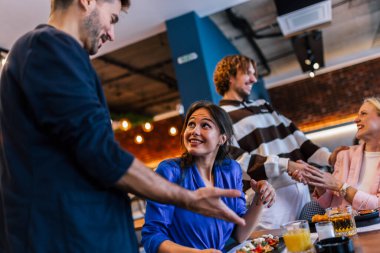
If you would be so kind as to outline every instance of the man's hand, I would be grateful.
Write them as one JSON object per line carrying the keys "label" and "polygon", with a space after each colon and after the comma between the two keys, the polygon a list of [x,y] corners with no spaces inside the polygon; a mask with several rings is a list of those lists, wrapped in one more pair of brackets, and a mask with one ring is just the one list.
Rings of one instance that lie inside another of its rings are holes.
{"label": "man's hand", "polygon": [[330,166],[334,167],[334,166],[336,162],[337,156],[340,151],[349,149],[349,147],[347,146],[338,146],[331,154],[328,160],[328,162],[330,165]]}
{"label": "man's hand", "polygon": [[253,179],[251,179],[250,183],[252,190],[254,190],[257,195],[258,196],[257,201],[261,201],[264,205],[268,203],[267,207],[269,208],[274,204],[275,200],[275,191],[273,187],[266,180],[262,180],[258,181],[258,182]]}
{"label": "man's hand", "polygon": [[237,190],[230,190],[211,187],[204,187],[189,193],[192,194],[190,203],[188,201],[187,209],[200,213],[207,216],[211,216],[241,225],[245,226],[245,220],[240,217],[233,211],[222,202],[220,198],[223,197],[241,197],[241,192]]}
{"label": "man's hand", "polygon": [[287,171],[290,176],[295,180],[304,184],[308,183],[307,182],[303,175],[304,173],[305,168],[306,168],[310,165],[305,162],[301,160],[296,161],[298,162],[290,161],[290,159],[288,163],[288,167]]}

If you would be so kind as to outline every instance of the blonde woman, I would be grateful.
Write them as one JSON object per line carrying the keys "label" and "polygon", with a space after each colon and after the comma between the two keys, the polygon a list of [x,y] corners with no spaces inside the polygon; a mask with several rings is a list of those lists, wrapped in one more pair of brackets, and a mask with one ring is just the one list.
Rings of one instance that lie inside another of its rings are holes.
{"label": "blonde woman", "polygon": [[315,190],[313,195],[322,207],[335,207],[339,206],[352,205],[354,209],[359,210],[376,208],[380,206],[379,198],[380,194],[379,181],[380,183],[380,97],[372,97],[364,100],[360,108],[355,121],[358,130],[355,137],[359,140],[360,144],[351,147],[347,150],[341,151],[338,155],[333,175],[314,169],[307,169],[308,173],[307,177],[310,185],[316,186]]}

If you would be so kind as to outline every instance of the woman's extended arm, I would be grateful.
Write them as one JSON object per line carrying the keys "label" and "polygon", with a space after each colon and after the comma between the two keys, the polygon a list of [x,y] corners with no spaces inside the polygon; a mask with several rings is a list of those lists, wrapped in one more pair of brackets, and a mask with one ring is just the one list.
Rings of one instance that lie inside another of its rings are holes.
{"label": "woman's extended arm", "polygon": [[241,225],[237,225],[234,231],[234,237],[238,242],[242,242],[246,240],[250,235],[253,231],[261,215],[261,210],[267,205],[268,209],[272,206],[275,200],[275,191],[271,185],[267,181],[263,180],[257,182],[252,179],[250,183],[253,190],[256,192],[253,200],[249,208],[243,218],[244,218],[247,224],[243,226]]}
{"label": "woman's extended arm", "polygon": [[[376,195],[360,191],[356,188],[352,186],[348,186],[346,190],[344,195],[341,195],[343,198],[352,205],[354,209],[358,210],[359,209],[373,209],[379,207],[380,198]],[[329,190],[331,191],[324,194],[332,194],[332,192],[336,192],[339,194],[341,194],[341,190],[344,184],[344,183],[329,173],[320,171],[316,169],[308,169],[309,174],[308,177],[310,179],[309,184],[319,188]]]}

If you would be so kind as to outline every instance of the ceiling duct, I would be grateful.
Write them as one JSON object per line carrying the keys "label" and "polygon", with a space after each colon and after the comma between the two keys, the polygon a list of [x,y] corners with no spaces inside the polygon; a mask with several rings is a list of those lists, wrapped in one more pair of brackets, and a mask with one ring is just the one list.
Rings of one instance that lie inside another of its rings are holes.
{"label": "ceiling duct", "polygon": [[277,10],[278,15],[277,20],[281,30],[284,36],[288,37],[302,32],[316,28],[318,26],[331,22],[332,18],[332,14],[331,1],[327,0],[322,1],[320,0],[309,0],[295,1],[275,0],[275,3]]}

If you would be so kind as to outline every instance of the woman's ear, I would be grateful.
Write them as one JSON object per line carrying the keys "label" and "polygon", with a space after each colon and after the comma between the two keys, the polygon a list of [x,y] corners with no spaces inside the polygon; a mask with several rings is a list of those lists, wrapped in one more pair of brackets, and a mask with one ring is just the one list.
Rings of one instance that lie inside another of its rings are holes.
{"label": "woman's ear", "polygon": [[217,144],[221,145],[225,144],[225,143],[227,140],[227,136],[224,134],[223,133],[220,137],[219,143]]}

